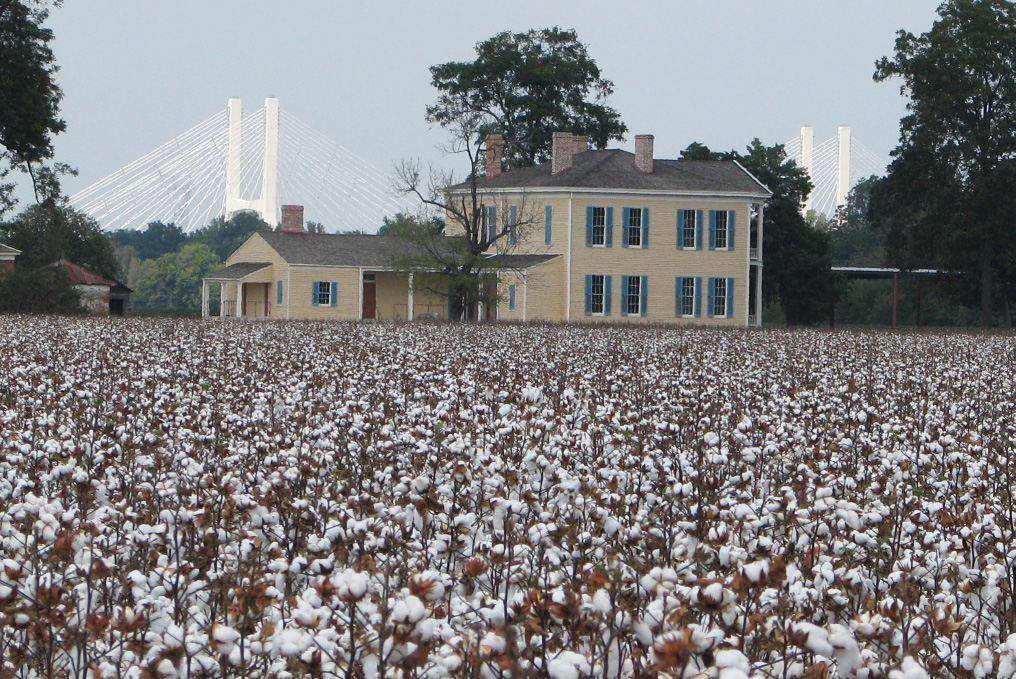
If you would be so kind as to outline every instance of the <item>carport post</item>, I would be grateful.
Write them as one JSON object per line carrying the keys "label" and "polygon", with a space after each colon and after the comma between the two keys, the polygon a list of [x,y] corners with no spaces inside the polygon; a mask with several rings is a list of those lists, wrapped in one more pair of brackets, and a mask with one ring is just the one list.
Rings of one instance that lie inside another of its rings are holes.
{"label": "carport post", "polygon": [[892,295],[892,309],[891,326],[894,331],[897,327],[897,311],[898,289],[898,274],[894,273],[892,278],[893,282]]}

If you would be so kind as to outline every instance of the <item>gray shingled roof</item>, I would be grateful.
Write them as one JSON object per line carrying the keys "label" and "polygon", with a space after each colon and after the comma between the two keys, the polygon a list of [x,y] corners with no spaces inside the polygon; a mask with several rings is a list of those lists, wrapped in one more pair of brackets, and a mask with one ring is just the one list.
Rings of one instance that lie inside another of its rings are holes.
{"label": "gray shingled roof", "polygon": [[222,269],[207,274],[204,278],[219,280],[239,280],[255,272],[271,265],[271,263],[265,262],[254,263],[242,262],[230,265]]}
{"label": "gray shingled roof", "polygon": [[489,258],[489,260],[504,268],[513,269],[524,269],[541,264],[560,256],[559,254],[498,254]]}
{"label": "gray shingled roof", "polygon": [[[747,194],[768,196],[771,192],[733,161],[675,160],[655,160],[653,174],[644,174],[634,166],[634,153],[616,149],[583,151],[574,156],[575,167],[551,176],[551,164],[509,170],[495,178],[478,178],[478,189],[542,188],[577,188]],[[467,182],[449,188],[468,188]]]}
{"label": "gray shingled roof", "polygon": [[14,255],[21,254],[21,251],[5,245],[0,244],[0,254]]}
{"label": "gray shingled roof", "polygon": [[288,263],[325,266],[341,266],[388,267],[394,259],[406,256],[422,254],[418,246],[404,237],[391,235],[327,234],[292,234],[280,232],[260,232],[260,236]]}

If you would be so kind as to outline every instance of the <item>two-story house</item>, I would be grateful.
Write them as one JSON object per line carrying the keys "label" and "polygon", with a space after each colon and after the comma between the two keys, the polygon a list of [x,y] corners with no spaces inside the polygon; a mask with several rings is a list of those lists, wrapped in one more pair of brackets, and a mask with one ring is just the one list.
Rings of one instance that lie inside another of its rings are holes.
{"label": "two-story house", "polygon": [[[745,326],[759,326],[762,276],[762,239],[765,201],[772,193],[735,161],[660,160],[653,157],[653,135],[637,135],[635,154],[621,150],[589,150],[586,137],[555,132],[551,163],[502,171],[502,137],[493,134],[487,141],[485,173],[476,186],[487,227],[495,232],[509,223],[509,235],[497,241],[500,268],[497,318],[515,320],[667,322]],[[472,191],[467,183],[450,188],[453,195]]]}
{"label": "two-story house", "polygon": [[[501,137],[495,134],[487,140],[485,172],[475,186],[486,225],[494,234],[508,225],[508,235],[498,239],[486,285],[497,287],[477,315],[482,318],[584,322],[673,322],[757,327],[761,300],[763,205],[771,193],[736,162],[653,159],[653,136],[637,135],[635,154],[621,150],[588,150],[586,137],[555,132],[551,163],[503,171]],[[303,319],[390,320],[448,318],[448,300],[419,284],[426,272],[415,275],[393,269],[392,262],[415,246],[401,237],[343,234],[308,234],[303,229],[302,206],[284,206],[281,232],[256,233],[226,259],[226,266],[203,280],[203,314],[209,315],[212,286],[220,289],[220,316]],[[450,198],[472,197],[470,184],[449,187]]]}

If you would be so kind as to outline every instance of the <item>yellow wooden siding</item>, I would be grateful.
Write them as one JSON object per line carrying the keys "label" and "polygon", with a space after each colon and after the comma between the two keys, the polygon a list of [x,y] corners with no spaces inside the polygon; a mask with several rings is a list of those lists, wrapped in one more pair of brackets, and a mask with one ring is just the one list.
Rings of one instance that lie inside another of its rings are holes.
{"label": "yellow wooden siding", "polygon": [[[519,321],[540,321],[559,322],[564,320],[565,301],[564,288],[564,257],[558,257],[542,264],[530,267],[523,271],[504,271],[500,273],[500,284],[498,318],[502,320]],[[509,285],[516,285],[516,307],[514,311],[510,310],[510,300]]]}
{"label": "yellow wooden siding", "polygon": [[[332,319],[355,320],[360,318],[360,270],[356,268],[339,268],[290,266],[288,286],[289,288],[290,318],[295,319],[322,320]],[[338,283],[336,306],[324,305],[316,305],[312,304],[313,284],[317,281]]]}
{"label": "yellow wooden siding", "polygon": [[278,270],[281,265],[286,265],[285,260],[273,249],[266,243],[259,233],[255,233],[249,238],[225,260],[224,265],[228,266],[235,263],[250,262],[271,262]]}

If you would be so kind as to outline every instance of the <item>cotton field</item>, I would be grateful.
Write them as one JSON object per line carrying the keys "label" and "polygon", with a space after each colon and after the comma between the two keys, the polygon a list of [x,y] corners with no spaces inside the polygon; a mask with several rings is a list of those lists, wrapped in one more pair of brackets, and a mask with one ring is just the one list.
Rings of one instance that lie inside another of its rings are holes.
{"label": "cotton field", "polygon": [[5,317],[0,329],[0,677],[172,678],[177,677],[550,677],[864,678],[1013,677],[1016,672],[1016,546],[1011,453],[1016,436],[1014,340],[1005,336],[496,326],[264,323]]}

